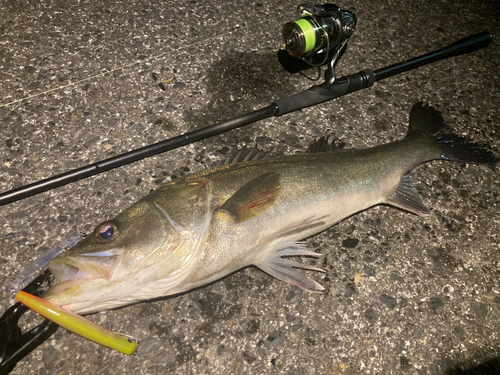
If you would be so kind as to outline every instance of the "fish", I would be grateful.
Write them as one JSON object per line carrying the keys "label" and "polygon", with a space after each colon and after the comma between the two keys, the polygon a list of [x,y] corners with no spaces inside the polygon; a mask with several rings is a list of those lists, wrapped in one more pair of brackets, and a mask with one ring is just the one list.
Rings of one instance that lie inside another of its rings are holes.
{"label": "fish", "polygon": [[445,160],[463,163],[484,164],[494,170],[498,159],[491,151],[449,132],[440,111],[420,101],[411,107],[407,136],[400,140],[366,149],[338,149],[325,138],[315,141],[305,153],[285,156],[271,157],[260,151],[232,153],[226,161],[214,167],[191,174],[164,185],[108,221],[101,223],[75,247],[51,260],[48,267],[58,282],[46,291],[43,298],[78,314],[87,314],[133,304],[146,300],[178,294],[211,283],[247,266],[255,266],[277,279],[310,292],[322,292],[324,287],[308,275],[307,271],[325,272],[324,270],[296,261],[297,257],[318,257],[322,254],[308,250],[302,240],[325,230],[351,215],[380,204],[390,205],[418,215],[430,213],[414,186],[410,171],[420,164],[433,160]]}

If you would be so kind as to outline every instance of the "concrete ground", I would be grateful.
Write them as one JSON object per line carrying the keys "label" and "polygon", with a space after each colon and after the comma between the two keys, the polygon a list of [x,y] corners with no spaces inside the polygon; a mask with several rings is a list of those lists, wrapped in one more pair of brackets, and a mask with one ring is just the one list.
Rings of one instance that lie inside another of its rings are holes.
{"label": "concrete ground", "polygon": [[[324,294],[309,294],[277,280],[254,268],[247,268],[209,286],[174,298],[148,302],[89,317],[102,325],[141,340],[136,354],[128,357],[61,329],[15,367],[14,374],[456,374],[500,357],[500,238],[499,234],[500,176],[486,167],[433,161],[414,170],[417,188],[432,212],[422,218],[385,205],[365,211],[306,241],[308,249],[325,254],[316,263],[327,270],[326,275],[312,275],[329,291]],[[288,0],[244,1],[10,1],[0,3],[0,188],[1,192],[269,105],[272,101],[296,93],[314,84],[301,75],[291,75],[283,70],[276,59],[282,24],[296,18],[296,3]],[[0,208],[0,313],[15,301],[3,287],[40,254],[76,233],[86,234],[162,184],[221,160],[232,148],[256,145],[277,155],[301,152],[317,137],[331,134],[347,147],[364,148],[400,139],[406,132],[409,108],[421,100],[438,108],[456,133],[486,145],[500,156],[499,42],[500,38],[500,7],[498,1],[446,1],[360,0],[337,4],[356,13],[359,24],[337,69],[342,76],[367,68],[376,69],[444,46],[467,35],[489,29],[495,39],[485,50],[439,62],[377,83],[374,87],[310,108],[261,122],[50,191]],[[41,322],[34,313],[26,316],[26,327]],[[165,91],[152,78],[153,72],[162,81]]]}

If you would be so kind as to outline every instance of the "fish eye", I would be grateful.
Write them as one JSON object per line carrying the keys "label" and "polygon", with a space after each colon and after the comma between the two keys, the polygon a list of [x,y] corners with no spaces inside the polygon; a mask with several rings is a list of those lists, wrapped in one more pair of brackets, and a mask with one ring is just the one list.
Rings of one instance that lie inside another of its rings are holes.
{"label": "fish eye", "polygon": [[116,226],[114,224],[110,223],[103,223],[97,228],[95,232],[96,234],[96,238],[101,242],[109,242],[116,238],[118,234],[118,230]]}

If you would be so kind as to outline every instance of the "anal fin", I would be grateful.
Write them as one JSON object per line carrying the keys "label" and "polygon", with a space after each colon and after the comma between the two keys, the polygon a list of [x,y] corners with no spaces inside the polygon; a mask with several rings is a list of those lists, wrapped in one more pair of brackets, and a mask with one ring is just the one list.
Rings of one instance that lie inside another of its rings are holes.
{"label": "anal fin", "polygon": [[318,257],[322,255],[307,250],[302,243],[287,242],[276,245],[265,258],[255,265],[265,272],[274,277],[289,284],[299,287],[310,292],[322,292],[325,288],[315,281],[303,274],[293,269],[298,268],[306,270],[321,272],[326,272],[322,269],[310,266],[288,259],[283,259],[284,256],[305,256]]}
{"label": "anal fin", "polygon": [[401,179],[399,185],[391,196],[387,199],[386,203],[411,212],[419,215],[424,214],[429,212],[429,210],[424,204],[420,196],[414,187],[413,182],[412,176],[408,175],[404,175]]}

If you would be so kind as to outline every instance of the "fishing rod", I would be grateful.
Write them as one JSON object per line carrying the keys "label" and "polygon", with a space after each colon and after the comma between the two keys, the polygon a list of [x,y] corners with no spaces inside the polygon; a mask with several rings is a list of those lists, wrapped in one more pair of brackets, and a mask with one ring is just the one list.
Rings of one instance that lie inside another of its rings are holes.
{"label": "fishing rod", "polygon": [[158,154],[198,141],[274,116],[280,116],[293,111],[325,102],[374,85],[378,81],[436,61],[473,52],[488,46],[492,39],[491,33],[485,31],[463,38],[444,48],[398,63],[375,70],[366,69],[354,74],[336,79],[335,66],[339,60],[356,25],[356,16],[351,12],[343,10],[332,4],[318,5],[309,3],[299,5],[299,10],[302,14],[299,20],[285,24],[282,35],[285,51],[294,59],[300,59],[313,66],[327,65],[324,83],[285,98],[277,100],[267,107],[242,115],[233,119],[199,129],[137,149],[5,192],[0,194],[0,206],[37,194]]}

